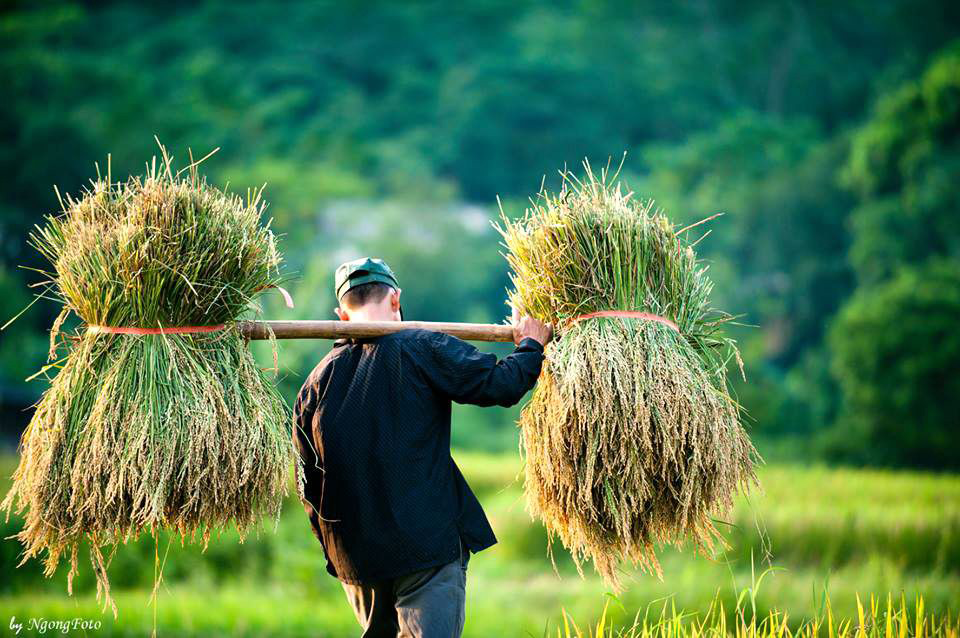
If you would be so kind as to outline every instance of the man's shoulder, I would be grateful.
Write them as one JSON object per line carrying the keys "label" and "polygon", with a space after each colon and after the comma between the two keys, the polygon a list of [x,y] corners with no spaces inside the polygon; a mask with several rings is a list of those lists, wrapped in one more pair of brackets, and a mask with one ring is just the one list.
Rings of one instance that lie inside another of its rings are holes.
{"label": "man's shoulder", "polygon": [[440,333],[419,328],[407,328],[396,332],[390,336],[402,341],[423,341],[434,340]]}
{"label": "man's shoulder", "polygon": [[310,385],[316,382],[333,361],[347,353],[349,344],[344,344],[338,341],[331,350],[319,361],[308,375],[305,381],[304,386]]}
{"label": "man's shoulder", "polygon": [[441,332],[419,328],[407,328],[390,335],[391,341],[398,346],[400,351],[405,353],[417,360],[432,360],[457,354],[462,352],[470,347],[463,341],[456,337]]}
{"label": "man's shoulder", "polygon": [[347,339],[337,341],[334,346],[320,361],[315,367],[310,377],[318,376],[332,363],[341,357],[348,356],[351,351],[358,347],[373,345],[379,346],[410,345],[435,343],[438,339],[446,336],[441,333],[417,328],[408,328],[374,338],[368,338],[353,340]]}
{"label": "man's shoulder", "polygon": [[466,344],[461,339],[445,333],[436,331],[419,328],[408,328],[389,335],[403,345],[415,348],[437,348],[446,349],[455,348],[457,344]]}
{"label": "man's shoulder", "polygon": [[407,328],[387,334],[371,340],[378,345],[395,344],[402,344],[400,345],[429,343],[434,342],[446,335],[437,332],[418,328]]}

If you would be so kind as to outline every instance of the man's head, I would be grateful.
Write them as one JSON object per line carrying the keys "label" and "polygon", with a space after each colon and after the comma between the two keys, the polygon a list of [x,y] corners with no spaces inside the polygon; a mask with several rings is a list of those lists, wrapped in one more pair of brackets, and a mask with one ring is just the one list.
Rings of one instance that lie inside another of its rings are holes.
{"label": "man's head", "polygon": [[398,321],[402,319],[399,299],[401,291],[395,275],[386,263],[379,259],[371,258],[361,258],[343,264],[337,269],[335,279],[335,290],[339,303],[336,313],[341,320],[382,321]]}

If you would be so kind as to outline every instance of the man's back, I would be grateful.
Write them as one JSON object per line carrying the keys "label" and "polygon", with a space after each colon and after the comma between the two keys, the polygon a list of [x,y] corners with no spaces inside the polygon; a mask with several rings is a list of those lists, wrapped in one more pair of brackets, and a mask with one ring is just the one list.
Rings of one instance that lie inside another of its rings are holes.
{"label": "man's back", "polygon": [[420,330],[408,330],[372,339],[339,342],[308,377],[295,404],[294,440],[303,462],[304,504],[314,530],[324,547],[330,572],[348,584],[379,581],[458,559],[461,539],[470,551],[477,552],[497,542],[478,502],[450,456],[450,402],[512,406],[533,386],[541,368],[543,348],[535,339],[524,339],[513,353],[500,361],[451,336]]}

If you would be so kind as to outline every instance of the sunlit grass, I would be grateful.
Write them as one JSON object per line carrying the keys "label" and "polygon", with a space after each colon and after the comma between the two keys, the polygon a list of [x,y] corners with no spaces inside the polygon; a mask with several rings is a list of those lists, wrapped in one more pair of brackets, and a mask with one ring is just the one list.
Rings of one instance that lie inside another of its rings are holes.
{"label": "sunlit grass", "polygon": [[922,595],[908,602],[905,596],[896,597],[889,593],[886,598],[871,596],[866,603],[857,598],[856,617],[842,618],[834,614],[829,596],[824,596],[822,609],[816,617],[805,619],[798,625],[792,627],[788,614],[773,610],[759,615],[750,598],[751,590],[741,592],[732,614],[727,614],[721,601],[715,600],[704,613],[684,612],[669,600],[657,606],[647,607],[642,614],[638,612],[629,625],[617,627],[609,618],[610,601],[606,604],[597,623],[583,629],[564,611],[556,635],[560,638],[601,638],[605,636],[625,638],[693,638],[703,636],[750,638],[756,637],[773,638],[895,638],[956,637],[960,628],[958,617],[950,614],[938,616],[927,612]]}
{"label": "sunlit grass", "polygon": [[[660,628],[684,637],[709,632],[704,622],[711,609],[716,623],[722,610],[729,633],[734,636],[738,596],[756,606],[759,631],[793,638],[804,624],[825,616],[824,591],[828,591],[835,633],[843,620],[854,622],[843,635],[857,638],[857,598],[868,611],[871,598],[885,606],[888,594],[899,609],[905,599],[910,619],[919,595],[932,621],[956,612],[960,594],[960,477],[923,473],[769,465],[759,471],[765,489],[739,501],[724,529],[732,550],[711,560],[687,552],[661,551],[664,580],[628,570],[622,575],[626,590],[606,608],[606,629],[623,630],[648,613],[652,632],[665,601],[680,614],[685,633],[679,634],[675,617]],[[213,540],[205,554],[194,547],[171,546],[156,618],[161,635],[354,636],[358,628],[338,582],[324,572],[324,558],[297,500],[289,498],[276,530],[270,525],[241,545],[233,532]],[[562,625],[564,609],[586,635],[595,630],[607,600],[608,590],[594,573],[582,578],[559,551],[556,573],[546,555],[546,531],[527,514],[518,477],[522,465],[516,454],[496,455],[457,451],[455,457],[486,509],[500,543],[472,558],[468,572],[466,636],[553,636]],[[101,614],[90,579],[82,582],[73,598],[65,595],[62,571],[53,581],[44,580],[36,569],[12,567],[19,545],[9,540],[0,541],[0,611],[22,617],[99,617],[105,624],[96,635],[150,635],[154,612],[148,604],[154,552],[153,540],[146,539],[121,549],[112,568],[120,617]],[[761,621],[773,610],[791,633],[774,634]],[[0,460],[0,489],[14,466],[11,457]],[[774,566],[751,598],[750,587],[770,565]],[[14,519],[0,530],[6,537],[18,528]],[[829,638],[825,624],[818,635]]]}
{"label": "sunlit grass", "polygon": [[[511,583],[509,601],[496,595],[496,585],[468,577],[468,617],[464,635],[468,637],[525,636],[657,638],[715,636],[783,638],[859,638],[956,637],[959,628],[955,611],[930,611],[923,594],[890,592],[883,594],[854,595],[852,606],[835,607],[832,596],[818,591],[811,614],[799,614],[780,608],[766,608],[761,600],[774,575],[771,571],[758,587],[726,588],[695,607],[682,603],[675,595],[641,600],[613,598],[594,591],[590,596],[574,600],[536,595],[547,579],[538,577],[531,583]],[[288,584],[272,583],[260,587],[251,584],[216,586],[174,586],[165,591],[156,610],[156,624],[160,635],[192,636],[219,635],[242,636],[354,636],[359,630],[338,586],[317,595]],[[146,604],[146,592],[129,590],[115,596],[122,612],[117,620],[102,612],[92,596],[69,597],[51,594],[0,598],[0,608],[20,621],[41,617],[52,621],[77,618],[100,620],[99,636],[148,636],[154,627],[154,609]],[[535,589],[533,596],[517,593],[531,586]]]}

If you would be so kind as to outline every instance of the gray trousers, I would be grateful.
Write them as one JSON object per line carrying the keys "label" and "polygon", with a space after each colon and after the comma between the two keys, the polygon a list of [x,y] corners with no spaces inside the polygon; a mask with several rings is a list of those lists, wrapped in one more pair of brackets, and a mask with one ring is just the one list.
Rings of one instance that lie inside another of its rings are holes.
{"label": "gray trousers", "polygon": [[342,583],[348,599],[363,630],[362,638],[459,638],[463,630],[465,618],[465,594],[466,574],[469,552],[461,545],[461,558],[444,565],[423,570],[371,585],[355,585]]}

